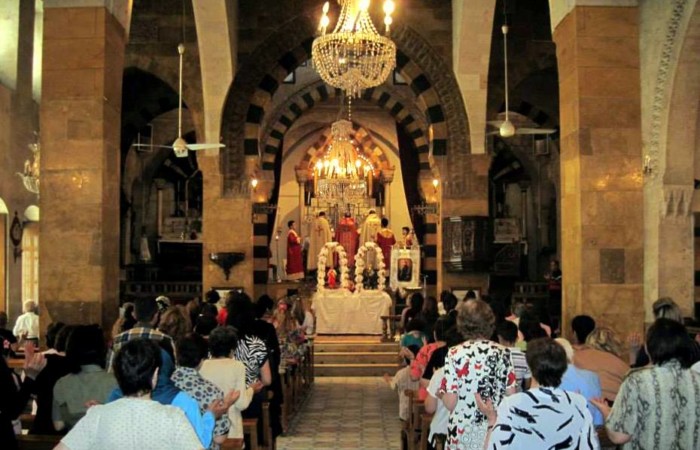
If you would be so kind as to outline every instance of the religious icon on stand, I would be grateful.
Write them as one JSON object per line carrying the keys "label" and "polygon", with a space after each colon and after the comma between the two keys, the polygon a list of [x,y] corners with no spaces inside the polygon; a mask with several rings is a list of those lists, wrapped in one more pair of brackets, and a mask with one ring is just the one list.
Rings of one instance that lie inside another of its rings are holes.
{"label": "religious icon on stand", "polygon": [[402,258],[398,260],[399,267],[397,277],[398,281],[403,282],[410,282],[412,278],[412,274],[413,270],[412,265],[412,260],[409,258]]}
{"label": "religious icon on stand", "polygon": [[337,271],[332,267],[328,270],[327,275],[327,280],[328,288],[331,289],[336,289]]}

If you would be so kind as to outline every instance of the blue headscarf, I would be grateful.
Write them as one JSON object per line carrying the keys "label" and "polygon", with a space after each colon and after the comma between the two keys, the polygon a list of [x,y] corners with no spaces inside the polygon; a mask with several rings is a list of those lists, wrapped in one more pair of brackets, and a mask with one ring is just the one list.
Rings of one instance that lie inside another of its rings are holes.
{"label": "blue headscarf", "polygon": [[[160,349],[162,363],[159,371],[156,385],[154,389],[151,393],[151,398],[156,401],[164,405],[170,405],[175,397],[180,392],[171,380],[171,376],[175,369],[173,360],[169,354],[164,350]],[[119,387],[116,387],[111,393],[107,401],[108,403],[119,399],[123,397],[123,393]]]}

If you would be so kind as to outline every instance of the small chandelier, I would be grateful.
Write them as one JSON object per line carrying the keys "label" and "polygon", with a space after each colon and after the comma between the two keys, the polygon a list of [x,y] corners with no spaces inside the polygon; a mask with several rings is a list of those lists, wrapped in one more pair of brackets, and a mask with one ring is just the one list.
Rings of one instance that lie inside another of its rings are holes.
{"label": "small chandelier", "polygon": [[[387,37],[379,35],[369,15],[370,0],[337,0],[342,7],[339,18],[333,33],[325,34],[330,21],[328,16],[329,2],[325,2],[319,26],[321,35],[314,40],[312,47],[312,60],[322,79],[331,86],[344,90],[349,97],[357,98],[362,90],[380,85],[388,78],[396,64],[396,47],[394,42]],[[395,8],[394,0],[385,0],[383,7],[385,15],[384,21],[386,34],[388,34],[393,21],[391,15]]]}
{"label": "small chandelier", "polygon": [[313,169],[314,190],[317,197],[324,200],[356,201],[371,195],[372,180],[374,175],[374,166],[368,158],[358,153],[350,137],[352,129],[352,122],[348,120],[338,120],[331,125],[331,137],[327,145],[327,149],[322,159],[318,160]]}
{"label": "small chandelier", "polygon": [[37,142],[27,145],[33,153],[33,159],[25,161],[23,172],[17,172],[17,175],[21,177],[25,188],[30,192],[39,195],[40,160],[40,145],[37,139]]}

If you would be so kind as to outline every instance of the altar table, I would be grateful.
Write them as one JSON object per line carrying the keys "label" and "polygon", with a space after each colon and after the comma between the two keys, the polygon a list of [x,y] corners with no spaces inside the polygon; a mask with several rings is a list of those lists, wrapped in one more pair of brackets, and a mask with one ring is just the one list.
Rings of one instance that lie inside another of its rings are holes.
{"label": "altar table", "polygon": [[390,296],[385,291],[363,291],[359,293],[351,293],[347,290],[340,289],[336,290],[325,290],[312,295],[312,305],[316,318],[316,333],[321,334],[361,334],[382,335],[382,323],[381,316],[389,314],[392,303]]}

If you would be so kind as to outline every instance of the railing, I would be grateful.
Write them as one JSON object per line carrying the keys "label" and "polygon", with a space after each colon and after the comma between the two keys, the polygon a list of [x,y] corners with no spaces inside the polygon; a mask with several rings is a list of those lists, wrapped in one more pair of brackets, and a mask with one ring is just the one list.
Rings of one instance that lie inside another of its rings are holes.
{"label": "railing", "polygon": [[121,291],[122,297],[139,298],[153,298],[162,295],[169,297],[172,301],[183,300],[188,300],[202,295],[202,282],[154,281],[123,281],[121,284]]}

